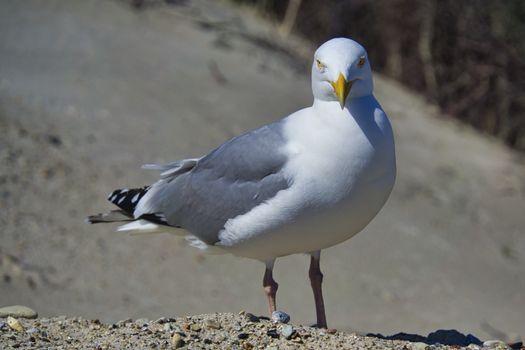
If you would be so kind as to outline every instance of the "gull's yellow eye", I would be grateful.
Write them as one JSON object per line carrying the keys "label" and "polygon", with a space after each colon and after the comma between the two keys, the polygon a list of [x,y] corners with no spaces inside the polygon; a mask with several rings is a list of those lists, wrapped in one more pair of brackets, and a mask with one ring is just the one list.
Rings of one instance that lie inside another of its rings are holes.
{"label": "gull's yellow eye", "polygon": [[325,69],[326,67],[326,65],[322,63],[319,59],[316,59],[316,65],[317,69],[321,71]]}
{"label": "gull's yellow eye", "polygon": [[361,68],[364,66],[366,60],[365,56],[361,56],[357,64],[358,67]]}

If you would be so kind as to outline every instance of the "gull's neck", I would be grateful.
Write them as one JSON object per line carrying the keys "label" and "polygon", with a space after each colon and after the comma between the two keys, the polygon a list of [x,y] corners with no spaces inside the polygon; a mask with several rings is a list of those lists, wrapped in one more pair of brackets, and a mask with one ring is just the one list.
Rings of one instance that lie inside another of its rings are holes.
{"label": "gull's neck", "polygon": [[357,106],[362,107],[363,105],[370,104],[370,102],[375,101],[373,94],[369,94],[369,95],[357,97],[348,98],[345,105],[344,109],[341,109],[340,105],[338,101],[330,101],[314,98],[314,100],[312,108],[319,113],[324,115],[324,114],[328,113],[331,115],[336,115],[340,114],[343,115],[347,115],[351,114],[352,109]]}

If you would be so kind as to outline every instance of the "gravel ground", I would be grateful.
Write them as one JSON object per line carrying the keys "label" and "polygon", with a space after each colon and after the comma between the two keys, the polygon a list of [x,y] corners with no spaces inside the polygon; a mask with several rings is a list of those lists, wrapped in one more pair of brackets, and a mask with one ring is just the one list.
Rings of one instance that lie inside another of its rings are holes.
{"label": "gravel ground", "polygon": [[[506,349],[511,347],[502,342],[494,341],[476,344],[476,338],[455,334],[452,338],[448,332],[441,332],[441,342],[455,344],[450,346],[443,345],[430,337],[415,342],[386,339],[376,336],[365,336],[349,333],[339,332],[334,329],[324,330],[306,326],[286,324],[274,324],[269,319],[241,311],[237,314],[227,313],[220,313],[178,318],[161,318],[155,321],[146,319],[124,320],[113,323],[102,323],[98,320],[88,320],[81,318],[68,318],[63,316],[30,320],[26,319],[0,318],[0,345],[9,348],[38,349],[162,349],[174,348],[195,349],[264,349],[268,350],[289,349],[404,349],[422,350],[459,348],[464,344],[470,349]],[[517,343],[514,348],[519,349],[521,345]]]}

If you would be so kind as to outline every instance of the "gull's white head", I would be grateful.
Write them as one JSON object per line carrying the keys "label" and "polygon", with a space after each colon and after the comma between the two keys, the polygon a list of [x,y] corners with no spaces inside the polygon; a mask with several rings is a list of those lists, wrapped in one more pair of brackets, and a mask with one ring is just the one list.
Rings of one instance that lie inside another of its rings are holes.
{"label": "gull's white head", "polygon": [[338,101],[343,109],[348,100],[359,97],[371,95],[373,90],[373,85],[371,69],[366,51],[360,44],[350,39],[344,38],[336,38],[328,41],[321,45],[315,52],[312,70],[312,88],[315,99],[326,101]]}

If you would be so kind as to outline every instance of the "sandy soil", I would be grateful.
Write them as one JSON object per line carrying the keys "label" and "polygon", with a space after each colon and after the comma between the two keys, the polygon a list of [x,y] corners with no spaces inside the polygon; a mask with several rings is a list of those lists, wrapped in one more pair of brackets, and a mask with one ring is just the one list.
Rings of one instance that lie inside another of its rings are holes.
{"label": "sandy soil", "polygon": [[[204,154],[228,138],[281,117],[311,103],[307,59],[312,49],[297,39],[278,40],[272,26],[256,18],[248,9],[239,9],[221,1],[197,0],[174,6],[154,5],[140,12],[119,1],[0,0],[0,305],[23,304],[33,307],[44,317],[64,314],[111,322],[127,318],[178,316],[248,309],[263,315],[266,307],[261,288],[263,266],[258,262],[226,256],[204,257],[172,236],[128,237],[113,232],[114,227],[84,225],[84,216],[111,208],[104,198],[113,188],[147,184],[156,177],[139,169],[142,163],[168,161]],[[400,332],[426,334],[440,328],[456,329],[486,339],[497,338],[511,342],[525,335],[525,215],[525,163],[523,157],[493,140],[447,119],[415,94],[386,79],[376,75],[376,94],[392,120],[396,135],[399,172],[394,194],[376,220],[354,239],[323,252],[324,287],[329,325],[342,330],[389,334]],[[294,256],[277,260],[275,272],[279,285],[278,306],[292,315],[292,321],[307,324],[314,321],[313,300],[307,278],[307,257]]]}

